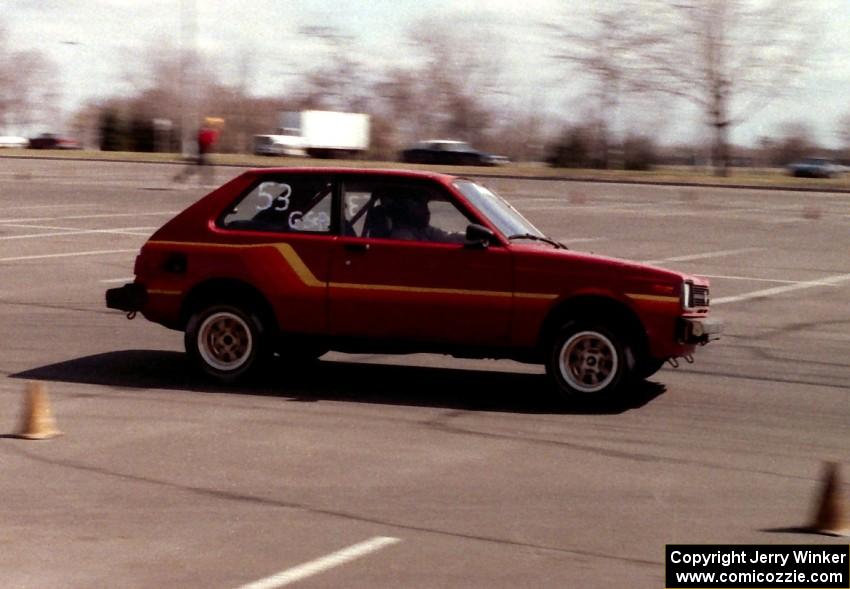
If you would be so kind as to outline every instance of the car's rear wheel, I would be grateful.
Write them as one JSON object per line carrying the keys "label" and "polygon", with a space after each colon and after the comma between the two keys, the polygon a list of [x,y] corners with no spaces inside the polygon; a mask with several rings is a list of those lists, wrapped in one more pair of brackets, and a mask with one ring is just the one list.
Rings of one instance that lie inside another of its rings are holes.
{"label": "car's rear wheel", "polygon": [[296,368],[300,365],[308,365],[317,361],[323,355],[330,351],[328,346],[320,342],[301,338],[292,340],[285,338],[281,344],[277,347],[277,351],[284,363]]}
{"label": "car's rear wheel", "polygon": [[633,378],[636,380],[642,380],[650,377],[660,370],[667,360],[647,357],[636,364],[633,374]]}
{"label": "car's rear wheel", "polygon": [[263,323],[259,317],[236,305],[228,304],[218,304],[205,307],[192,314],[187,324],[184,341],[187,353],[195,365],[206,374],[222,382],[232,382],[257,371],[269,358],[270,352]]}
{"label": "car's rear wheel", "polygon": [[572,322],[565,324],[552,340],[546,365],[547,372],[557,391],[562,397],[572,399],[609,399],[617,395],[628,381],[634,368],[634,355],[627,339],[616,331],[604,325],[591,323]]}

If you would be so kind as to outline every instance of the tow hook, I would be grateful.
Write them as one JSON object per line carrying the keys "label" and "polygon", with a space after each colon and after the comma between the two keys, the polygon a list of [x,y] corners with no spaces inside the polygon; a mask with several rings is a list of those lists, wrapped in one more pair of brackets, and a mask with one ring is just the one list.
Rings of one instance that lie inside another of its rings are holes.
{"label": "tow hook", "polygon": [[[666,361],[674,368],[679,368],[680,364],[677,357],[671,357]],[[693,355],[689,354],[681,357],[689,364],[693,364],[694,362]]]}
{"label": "tow hook", "polygon": [[126,316],[128,320],[133,320],[136,316],[137,312],[135,311],[131,311],[127,313]]}

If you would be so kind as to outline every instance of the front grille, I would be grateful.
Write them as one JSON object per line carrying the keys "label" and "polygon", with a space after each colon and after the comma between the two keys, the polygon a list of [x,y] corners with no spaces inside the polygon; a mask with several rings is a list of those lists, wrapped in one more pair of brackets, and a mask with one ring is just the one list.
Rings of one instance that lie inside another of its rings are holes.
{"label": "front grille", "polygon": [[692,308],[697,307],[705,307],[709,306],[709,289],[707,286],[697,285],[692,285],[690,293],[690,300],[688,306]]}

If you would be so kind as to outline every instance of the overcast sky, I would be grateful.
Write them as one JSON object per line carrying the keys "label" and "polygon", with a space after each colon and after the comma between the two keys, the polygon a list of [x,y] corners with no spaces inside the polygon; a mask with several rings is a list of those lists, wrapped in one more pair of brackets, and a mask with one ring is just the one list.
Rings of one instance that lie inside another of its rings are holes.
{"label": "overcast sky", "polygon": [[[564,7],[591,7],[594,0],[85,0],[0,0],[0,22],[6,25],[14,48],[38,48],[60,68],[63,103],[69,110],[87,98],[107,96],[123,91],[127,64],[139,64],[156,43],[180,46],[181,24],[192,10],[180,10],[195,5],[196,46],[218,67],[225,82],[234,77],[238,55],[251,52],[255,68],[254,84],[257,94],[279,94],[291,89],[293,66],[303,65],[316,57],[316,49],[296,34],[301,26],[331,25],[356,37],[366,61],[384,64],[403,59],[407,51],[404,40],[411,27],[425,16],[459,20],[470,26],[469,37],[492,31],[503,40],[499,45],[506,71],[505,90],[512,100],[529,102],[572,121],[583,114],[575,110],[585,86],[563,74],[545,55],[552,49],[540,33],[539,22],[561,17]],[[733,140],[749,144],[762,135],[776,135],[785,122],[806,122],[826,146],[838,146],[838,120],[850,111],[850,0],[806,0],[806,8],[822,15],[810,66],[797,80],[798,89],[774,100],[747,123],[733,130]],[[705,135],[698,113],[685,109],[670,110],[633,108],[622,112],[621,117],[660,129],[668,140],[693,139]]]}

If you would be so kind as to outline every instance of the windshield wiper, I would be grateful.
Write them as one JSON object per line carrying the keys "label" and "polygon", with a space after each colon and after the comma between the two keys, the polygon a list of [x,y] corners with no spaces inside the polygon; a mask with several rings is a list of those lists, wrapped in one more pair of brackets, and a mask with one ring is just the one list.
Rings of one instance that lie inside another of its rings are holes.
{"label": "windshield wiper", "polygon": [[568,249],[567,246],[553,239],[544,236],[540,236],[528,233],[522,234],[515,234],[508,237],[509,240],[520,239],[526,239],[543,242],[551,245],[559,249]]}

